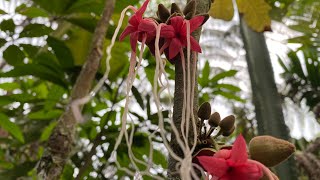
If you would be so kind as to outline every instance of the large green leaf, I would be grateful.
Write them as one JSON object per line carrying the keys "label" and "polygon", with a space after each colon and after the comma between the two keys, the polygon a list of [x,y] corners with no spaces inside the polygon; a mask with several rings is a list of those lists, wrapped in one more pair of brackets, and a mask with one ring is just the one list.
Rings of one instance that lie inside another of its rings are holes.
{"label": "large green leaf", "polygon": [[17,66],[16,65],[14,69],[8,72],[0,74],[0,77],[17,77],[29,75],[32,75],[41,79],[50,81],[59,85],[64,86],[62,87],[67,87],[67,85],[65,81],[63,79],[50,69],[44,66],[36,64],[27,64],[25,65]]}
{"label": "large green leaf", "polygon": [[59,117],[63,112],[64,111],[56,109],[54,110],[45,111],[47,110],[41,110],[36,112],[32,112],[28,114],[28,118],[34,120],[49,120],[54,119]]}
{"label": "large green leaf", "polygon": [[74,63],[74,59],[70,50],[66,45],[65,42],[51,36],[49,36],[47,40],[48,44],[53,50],[58,59],[61,66],[65,68],[69,68],[73,67]]}
{"label": "large green leaf", "polygon": [[210,83],[215,84],[217,84],[218,81],[224,78],[228,77],[232,77],[238,72],[235,70],[228,70],[230,71],[225,71],[215,75],[210,81]]}
{"label": "large green leaf", "polygon": [[94,32],[96,26],[99,19],[99,17],[89,13],[73,13],[73,14],[66,16],[63,17],[63,19],[82,28],[90,32]]}
{"label": "large green leaf", "polygon": [[26,26],[25,26],[22,32],[20,33],[20,37],[38,37],[46,35],[48,35],[51,31],[52,33],[52,29],[43,24],[30,24]]}
{"label": "large green leaf", "polygon": [[0,126],[7,131],[14,137],[22,143],[24,143],[24,137],[22,132],[19,126],[18,126],[14,123],[9,120],[9,119],[5,114],[1,113],[0,114]]}
{"label": "large green leaf", "polygon": [[3,56],[7,63],[13,66],[19,65],[23,65],[24,63],[23,61],[25,57],[24,53],[23,53],[19,47],[15,45],[13,45],[9,46],[3,53]]}
{"label": "large green leaf", "polygon": [[232,100],[235,100],[240,102],[244,102],[246,101],[233,93],[231,93],[223,91],[214,91],[213,93],[217,95],[220,95]]}

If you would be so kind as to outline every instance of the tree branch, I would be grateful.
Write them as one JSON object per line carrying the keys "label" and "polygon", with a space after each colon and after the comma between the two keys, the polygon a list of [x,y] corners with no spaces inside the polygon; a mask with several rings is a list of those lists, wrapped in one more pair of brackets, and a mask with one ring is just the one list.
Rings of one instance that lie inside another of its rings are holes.
{"label": "tree branch", "polygon": [[106,0],[105,7],[101,18],[98,23],[94,33],[90,52],[73,88],[71,93],[71,97],[65,111],[58,121],[58,124],[49,138],[47,148],[44,155],[40,160],[37,166],[37,170],[38,174],[41,179],[59,179],[63,171],[64,166],[69,158],[74,146],[75,138],[75,129],[77,122],[73,115],[72,111],[70,107],[71,103],[75,99],[81,98],[88,94],[92,87],[93,82],[97,71],[99,67],[100,61],[102,54],[104,39],[108,27],[109,21],[113,12],[115,0]]}

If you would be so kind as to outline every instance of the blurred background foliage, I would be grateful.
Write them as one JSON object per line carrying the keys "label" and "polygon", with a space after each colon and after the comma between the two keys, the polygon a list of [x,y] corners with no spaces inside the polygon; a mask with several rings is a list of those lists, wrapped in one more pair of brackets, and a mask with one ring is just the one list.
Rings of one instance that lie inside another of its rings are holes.
{"label": "blurred background foliage", "polygon": [[[56,121],[63,112],[73,86],[88,53],[90,46],[92,34],[103,8],[104,0],[54,0],[49,3],[45,0],[0,0],[0,125],[0,179],[15,179],[25,177],[36,178],[35,166],[42,153],[51,132],[56,125]],[[86,121],[78,126],[78,139],[73,155],[64,170],[63,179],[121,179],[127,176],[123,171],[118,170],[111,156],[111,152],[119,132],[120,118],[123,110],[125,94],[125,81],[127,77],[130,46],[128,40],[121,42],[117,41],[112,52],[111,67],[109,78],[94,99],[84,107],[83,113]],[[234,21],[229,22],[221,21],[214,25],[209,21],[204,28],[201,40],[204,53],[200,56],[199,77],[199,103],[206,101],[217,102],[214,111],[218,110],[219,103],[227,106],[237,117],[237,134],[242,133],[248,140],[257,134],[256,129],[257,125],[252,108],[250,92],[250,84],[245,65],[240,59],[244,54],[239,29],[239,23]],[[287,39],[287,43],[298,44],[298,48],[286,52],[287,56],[279,56],[279,63],[283,69],[282,76],[286,85],[280,93],[299,105],[304,98],[320,123],[320,39],[319,34],[320,2],[315,0],[284,1],[266,0],[272,8],[270,13],[271,19],[282,23],[298,33],[296,37]],[[150,53],[146,52],[143,58],[149,60],[143,62],[132,90],[133,104],[129,114],[134,123],[133,151],[138,158],[146,162],[150,146],[148,137],[157,130],[158,121],[151,93],[155,63]],[[154,162],[152,173],[164,176],[167,162],[166,153],[159,134],[155,132],[152,142],[154,149]],[[121,10],[129,4],[139,6],[139,0],[117,0],[114,12],[106,37],[105,46],[109,44],[119,18]],[[125,141],[118,149],[118,161],[122,166],[131,168]],[[165,93],[161,96],[164,108],[170,108],[169,95]],[[297,140],[298,150],[303,150],[310,142],[303,139]],[[168,63],[166,69],[170,79],[174,79],[174,67]],[[101,68],[95,79],[100,80],[105,69],[105,63],[102,59]],[[169,114],[167,110],[163,112],[167,122]],[[165,128],[170,132],[170,126],[166,121]],[[301,177],[306,176],[306,172],[301,171]],[[171,87],[175,86],[171,80]],[[138,167],[144,169],[143,164]],[[126,26],[124,22],[122,29]]]}

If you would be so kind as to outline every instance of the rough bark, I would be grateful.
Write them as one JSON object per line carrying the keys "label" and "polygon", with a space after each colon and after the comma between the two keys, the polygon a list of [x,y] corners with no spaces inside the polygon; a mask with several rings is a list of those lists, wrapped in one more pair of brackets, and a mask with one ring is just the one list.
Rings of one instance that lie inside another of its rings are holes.
{"label": "rough bark", "polygon": [[93,82],[97,71],[99,67],[100,61],[102,54],[104,39],[113,10],[115,1],[113,0],[106,0],[105,7],[101,18],[98,23],[93,36],[91,48],[85,63],[82,69],[72,90],[70,100],[63,115],[59,119],[56,127],[53,132],[50,136],[45,153],[38,163],[37,168],[39,178],[44,179],[59,179],[63,171],[63,169],[71,154],[75,143],[75,129],[77,124],[77,120],[74,117],[70,106],[73,100],[83,97],[88,94],[92,87]]}
{"label": "rough bark", "polygon": [[[183,89],[186,88],[183,84],[183,75],[182,64],[181,60],[177,60],[175,66],[175,86],[174,99],[173,116],[173,120],[175,125],[180,133],[181,134],[180,126],[182,117],[183,97],[184,96]],[[211,0],[196,0],[196,14],[201,14],[206,13],[210,10]],[[176,161],[171,157],[169,157],[168,164],[168,175],[170,179],[179,179],[180,175],[176,173]],[[181,149],[176,140],[176,138],[173,132],[171,132],[171,140],[170,145],[173,150],[179,157],[183,157],[183,153]],[[198,87],[197,76],[198,73],[196,71],[196,80],[194,88],[194,105],[193,107],[194,115],[197,116],[198,104],[198,95],[197,91]],[[201,33],[201,27],[199,29],[193,32],[192,36],[199,41]],[[191,58],[190,69],[193,69],[194,66],[197,66],[197,62]],[[190,128],[189,137],[189,142],[193,142],[193,133],[192,128]],[[186,52],[184,57],[187,57]],[[189,124],[192,124],[191,119]],[[186,86],[189,82],[186,82]],[[186,1],[189,2],[189,0]],[[194,118],[197,119],[197,117]]]}
{"label": "rough bark", "polygon": [[[241,17],[240,27],[246,53],[246,58],[251,82],[253,97],[253,102],[255,106],[256,117],[258,124],[258,134],[263,135],[267,134],[282,139],[289,140],[289,132],[284,120],[281,101],[280,96],[279,96],[274,78],[273,70],[269,54],[265,40],[264,34],[256,32],[250,29]],[[295,168],[295,163],[292,157],[289,160],[283,163],[276,167],[276,172],[280,179],[288,179],[293,180],[297,179]]]}

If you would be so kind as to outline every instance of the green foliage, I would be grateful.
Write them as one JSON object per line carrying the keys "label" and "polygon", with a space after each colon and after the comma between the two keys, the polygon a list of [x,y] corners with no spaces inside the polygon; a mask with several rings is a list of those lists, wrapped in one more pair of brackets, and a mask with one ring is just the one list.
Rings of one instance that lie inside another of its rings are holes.
{"label": "green foliage", "polygon": [[207,60],[202,70],[199,70],[203,73],[201,73],[199,79],[198,77],[198,82],[201,90],[199,95],[200,97],[200,103],[205,102],[209,100],[214,98],[216,95],[220,95],[226,98],[231,100],[235,100],[240,102],[244,102],[244,99],[241,98],[238,93],[242,90],[240,88],[232,84],[223,83],[224,78],[232,78],[236,75],[237,71],[235,70],[221,71],[218,73],[214,75],[211,71],[210,63]]}
{"label": "green foliage", "polygon": [[10,121],[8,117],[4,114],[0,113],[0,127],[7,131],[14,137],[22,143],[24,143],[24,137],[21,130],[18,125]]}

